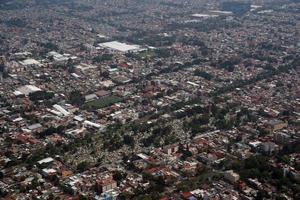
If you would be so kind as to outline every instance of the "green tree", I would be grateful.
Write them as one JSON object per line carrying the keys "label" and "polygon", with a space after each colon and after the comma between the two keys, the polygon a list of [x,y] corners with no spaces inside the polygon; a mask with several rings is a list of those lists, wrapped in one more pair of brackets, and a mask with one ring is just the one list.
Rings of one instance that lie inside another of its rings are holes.
{"label": "green tree", "polygon": [[133,147],[135,143],[135,141],[133,137],[129,135],[124,135],[123,138],[124,144],[128,145],[129,146]]}
{"label": "green tree", "polygon": [[29,99],[32,101],[46,100],[50,99],[54,97],[54,93],[53,92],[41,91],[36,91],[38,92],[30,93],[29,95]]}
{"label": "green tree", "polygon": [[127,174],[119,171],[115,171],[114,173],[113,171],[113,179],[119,183],[120,182],[125,178],[126,178],[127,175],[125,175]]}
{"label": "green tree", "polygon": [[197,76],[199,76],[207,80],[210,80],[214,77],[212,75],[206,72],[199,69],[198,69],[194,71],[194,75]]}
{"label": "green tree", "polygon": [[72,102],[70,103],[78,106],[82,106],[85,102],[85,99],[81,92],[77,90],[73,91],[72,91],[69,96],[69,101]]}
{"label": "green tree", "polygon": [[77,166],[77,169],[80,173],[81,172],[85,171],[88,167],[88,163],[85,161],[80,162]]}

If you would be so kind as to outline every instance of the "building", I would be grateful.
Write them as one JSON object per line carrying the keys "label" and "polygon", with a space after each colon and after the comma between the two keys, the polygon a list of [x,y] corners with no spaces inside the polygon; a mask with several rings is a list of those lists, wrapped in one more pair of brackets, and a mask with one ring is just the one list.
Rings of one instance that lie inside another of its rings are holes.
{"label": "building", "polygon": [[281,121],[281,120],[274,119],[270,121],[267,124],[267,129],[272,132],[280,130],[287,127],[288,124],[285,122]]}
{"label": "building", "polygon": [[45,166],[49,165],[54,162],[54,159],[50,157],[43,159],[37,162],[38,165],[41,166]]}
{"label": "building", "polygon": [[26,59],[22,61],[20,61],[20,64],[27,67],[34,67],[38,66],[39,67],[43,65],[38,61],[34,59],[28,58],[30,59]]}
{"label": "building", "polygon": [[234,172],[232,171],[234,170],[229,170],[224,173],[224,178],[231,183],[236,183],[239,179],[240,178],[239,174],[238,174]]}
{"label": "building", "polygon": [[22,65],[18,62],[14,61],[10,61],[12,62],[8,62],[7,65],[7,69],[9,73],[18,73],[22,72],[26,70],[26,66]]}
{"label": "building", "polygon": [[65,65],[70,61],[73,61],[77,59],[76,55],[71,57],[70,55],[66,54],[61,54],[54,51],[52,51],[47,54],[48,58],[52,59],[53,60],[53,64],[58,65],[64,66]]}
{"label": "building", "polygon": [[173,145],[168,145],[163,148],[163,151],[169,155],[170,155],[177,152],[179,149],[179,145],[177,144],[171,144]]}
{"label": "building", "polygon": [[39,91],[41,91],[41,89],[33,85],[24,85],[26,86],[22,86],[17,89],[17,91],[27,96],[32,93]]}
{"label": "building", "polygon": [[103,193],[104,193],[113,189],[117,188],[117,182],[113,180],[112,176],[108,176],[110,177],[107,177],[103,179],[96,181],[96,192],[100,194]]}
{"label": "building", "polygon": [[260,147],[263,152],[269,155],[270,155],[276,151],[278,147],[275,143],[271,142],[266,142],[262,143]]}
{"label": "building", "polygon": [[102,98],[107,96],[110,95],[111,92],[104,90],[100,90],[94,93],[99,97],[97,98]]}
{"label": "building", "polygon": [[110,42],[100,43],[99,46],[102,47],[110,49],[111,51],[115,51],[124,53],[133,52],[137,52],[142,50],[140,46],[138,45],[131,45],[124,43],[123,43],[116,41],[112,41]]}
{"label": "building", "polygon": [[282,144],[286,144],[290,139],[291,138],[290,135],[289,135],[285,133],[276,133],[274,136],[274,141],[277,143]]}
{"label": "building", "polygon": [[131,82],[131,79],[125,76],[121,75],[118,75],[113,77],[112,76],[112,80],[117,83],[120,84],[125,84]]}
{"label": "building", "polygon": [[88,103],[88,101],[92,101],[98,98],[96,94],[92,93],[94,94],[90,94],[85,96],[85,99]]}

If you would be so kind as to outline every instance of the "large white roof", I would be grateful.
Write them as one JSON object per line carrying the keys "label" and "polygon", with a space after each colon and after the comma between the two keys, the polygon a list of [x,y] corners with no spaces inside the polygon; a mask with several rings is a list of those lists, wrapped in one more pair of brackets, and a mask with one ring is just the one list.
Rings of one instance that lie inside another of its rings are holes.
{"label": "large white roof", "polygon": [[107,42],[98,44],[102,47],[109,48],[115,50],[123,52],[134,51],[140,50],[140,46],[138,45],[129,45],[125,43],[122,43],[117,41],[113,41],[111,42]]}
{"label": "large white roof", "polygon": [[39,91],[41,91],[41,89],[33,85],[24,85],[26,86],[22,86],[17,89],[17,91],[14,91],[18,94],[20,94],[20,91],[22,94],[29,95],[31,93]]}
{"label": "large white roof", "polygon": [[50,157],[43,159],[39,161],[38,160],[38,164],[40,164],[40,165],[44,163],[49,163],[54,161],[54,159]]}
{"label": "large white roof", "polygon": [[197,14],[199,13],[191,15],[194,17],[203,18],[217,17],[218,17],[218,15],[210,14]]}
{"label": "large white roof", "polygon": [[40,65],[42,64],[38,61],[34,59],[27,59],[20,62],[20,63],[25,66],[34,65]]}
{"label": "large white roof", "polygon": [[53,107],[65,116],[67,116],[71,114],[65,109],[61,106],[56,104],[54,105],[53,106]]}

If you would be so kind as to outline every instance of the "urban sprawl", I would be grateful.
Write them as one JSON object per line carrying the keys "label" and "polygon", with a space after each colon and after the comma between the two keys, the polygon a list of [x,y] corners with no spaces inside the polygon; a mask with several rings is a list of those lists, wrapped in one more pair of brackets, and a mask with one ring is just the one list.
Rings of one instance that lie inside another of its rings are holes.
{"label": "urban sprawl", "polygon": [[0,4],[0,199],[9,200],[207,200],[261,200],[265,199],[288,200],[300,199],[300,0],[86,0],[2,0]]}

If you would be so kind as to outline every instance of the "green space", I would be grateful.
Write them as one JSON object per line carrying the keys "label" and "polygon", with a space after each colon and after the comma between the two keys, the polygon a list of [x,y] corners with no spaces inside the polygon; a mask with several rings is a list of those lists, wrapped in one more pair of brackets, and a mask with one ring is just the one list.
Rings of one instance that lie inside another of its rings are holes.
{"label": "green space", "polygon": [[147,59],[154,58],[156,55],[155,51],[151,50],[147,50],[149,51],[143,51],[138,54],[137,53],[137,58],[140,59]]}
{"label": "green space", "polygon": [[157,48],[159,49],[146,50],[141,52],[135,53],[127,53],[126,56],[132,58],[134,58],[140,60],[147,60],[155,58],[167,58],[171,56],[171,54],[170,49],[166,48]]}
{"label": "green space", "polygon": [[93,110],[102,108],[112,105],[121,101],[122,101],[122,98],[114,96],[109,96],[105,97],[91,101],[87,102],[84,104],[84,108],[88,110]]}

